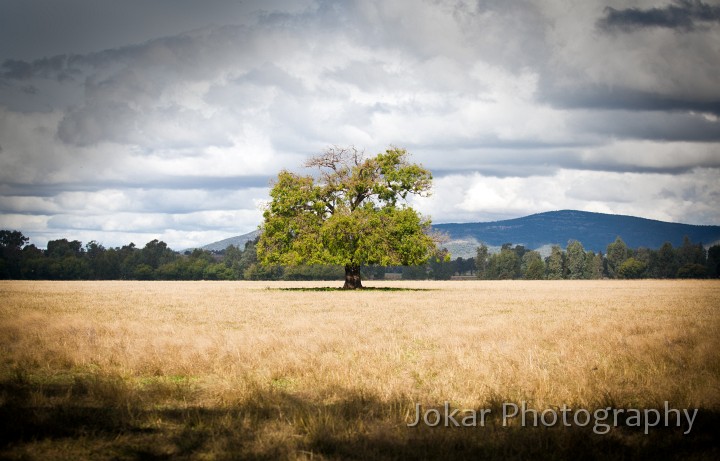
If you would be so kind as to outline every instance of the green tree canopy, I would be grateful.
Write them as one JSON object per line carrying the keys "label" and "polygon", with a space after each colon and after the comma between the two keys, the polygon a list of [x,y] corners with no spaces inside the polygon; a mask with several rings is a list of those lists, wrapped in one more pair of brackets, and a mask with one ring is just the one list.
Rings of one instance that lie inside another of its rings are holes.
{"label": "green tree canopy", "polygon": [[708,249],[707,256],[708,274],[710,277],[717,278],[720,274],[720,245],[713,245]]}
{"label": "green tree canopy", "polygon": [[500,280],[507,279],[507,280],[517,278],[520,271],[520,259],[515,251],[514,251],[509,244],[502,247],[500,252],[489,257],[487,271],[487,278]]}
{"label": "green tree canopy", "polygon": [[0,230],[0,278],[6,279],[9,278],[21,278],[21,249],[29,242],[29,238],[24,236],[20,231]]}
{"label": "green tree canopy", "polygon": [[546,264],[547,278],[551,280],[559,280],[565,278],[565,258],[562,249],[557,245],[553,245],[551,248],[551,254],[546,259]]}
{"label": "green tree canopy", "polygon": [[345,289],[361,288],[360,266],[365,264],[396,265],[411,265],[425,263],[436,252],[436,238],[429,234],[430,219],[422,217],[405,202],[409,195],[428,196],[432,181],[431,173],[422,166],[408,162],[409,154],[403,149],[391,148],[373,158],[364,158],[363,153],[354,148],[333,147],[307,161],[304,167],[317,169],[317,176],[302,176],[285,170],[281,171],[270,192],[271,201],[265,210],[261,237],[257,245],[259,262],[270,265],[335,264],[345,266]]}
{"label": "green tree canopy", "polygon": [[477,273],[478,278],[486,278],[486,273],[488,261],[489,251],[488,247],[484,243],[477,247],[476,253],[476,257],[475,261]]}
{"label": "green tree canopy", "polygon": [[617,236],[615,241],[607,246],[607,262],[609,275],[613,278],[617,278],[619,276],[618,271],[623,262],[629,257],[627,246],[620,236]]}
{"label": "green tree canopy", "polygon": [[619,277],[626,279],[633,279],[642,278],[643,275],[647,267],[645,263],[633,257],[630,257],[623,262],[619,267],[617,271]]}
{"label": "green tree canopy", "polygon": [[604,259],[601,253],[596,254],[590,251],[586,253],[585,260],[584,273],[584,278],[589,279],[603,279],[604,263]]}
{"label": "green tree canopy", "polygon": [[660,278],[675,278],[678,268],[677,256],[675,250],[670,242],[665,242],[659,249],[657,252],[657,275]]}
{"label": "green tree canopy", "polygon": [[584,274],[586,254],[583,246],[578,240],[572,240],[568,243],[566,252],[567,256],[566,264],[570,279],[580,279],[584,278]]}
{"label": "green tree canopy", "polygon": [[535,280],[539,280],[545,278],[545,265],[539,252],[535,251],[528,251],[523,255],[522,262],[522,271],[524,279]]}
{"label": "green tree canopy", "polygon": [[11,248],[19,250],[29,242],[29,238],[24,236],[20,231],[0,230],[0,248]]}

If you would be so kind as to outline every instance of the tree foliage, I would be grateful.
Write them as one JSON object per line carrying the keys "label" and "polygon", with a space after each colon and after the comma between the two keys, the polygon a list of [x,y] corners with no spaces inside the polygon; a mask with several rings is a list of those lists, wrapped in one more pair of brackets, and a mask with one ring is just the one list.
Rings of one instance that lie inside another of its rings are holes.
{"label": "tree foliage", "polygon": [[485,278],[487,269],[488,261],[489,249],[485,244],[481,244],[478,248],[477,246],[475,262],[477,273],[478,278]]}
{"label": "tree foliage", "polygon": [[647,267],[645,263],[633,257],[630,257],[621,264],[617,271],[619,278],[628,279],[637,279],[642,277]]}
{"label": "tree foliage", "polygon": [[618,278],[618,271],[623,262],[629,257],[628,249],[624,241],[618,236],[615,241],[607,246],[607,262],[608,272],[611,278]]}
{"label": "tree foliage", "polygon": [[521,273],[523,274],[523,278],[530,280],[540,280],[545,278],[545,265],[539,252],[535,251],[529,251],[522,257]]}
{"label": "tree foliage", "polygon": [[515,248],[520,251],[512,250],[511,244],[507,244],[502,247],[500,252],[489,257],[486,273],[486,277],[492,279],[513,279],[518,277],[520,273],[521,259],[517,253],[524,253],[524,247],[520,246]]}
{"label": "tree foliage", "polygon": [[604,259],[601,253],[596,254],[590,251],[585,254],[585,265],[583,273],[585,279],[602,279],[604,272]]}
{"label": "tree foliage", "polygon": [[565,256],[560,246],[554,244],[551,249],[551,254],[546,259],[547,278],[553,280],[557,280],[565,278]]}
{"label": "tree foliage", "polygon": [[307,161],[304,166],[316,170],[316,176],[300,175],[284,170],[280,172],[270,192],[271,201],[265,210],[261,236],[257,247],[259,261],[266,265],[302,265],[327,264],[344,266],[346,273],[346,288],[360,288],[360,265],[412,265],[425,263],[436,250],[436,239],[429,234],[430,220],[422,217],[406,203],[409,195],[427,196],[430,192],[432,177],[429,171],[408,161],[408,153],[404,149],[392,148],[372,158],[366,158],[358,149],[333,147]]}
{"label": "tree foliage", "polygon": [[568,243],[566,251],[567,255],[566,260],[568,275],[569,279],[580,279],[584,278],[586,260],[586,255],[585,250],[582,244],[576,240],[572,240]]}

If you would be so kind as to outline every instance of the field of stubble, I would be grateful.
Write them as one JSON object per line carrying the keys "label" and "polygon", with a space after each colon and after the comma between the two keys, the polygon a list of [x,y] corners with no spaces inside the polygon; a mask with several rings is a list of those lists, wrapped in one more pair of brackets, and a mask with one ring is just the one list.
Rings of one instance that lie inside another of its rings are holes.
{"label": "field of stubble", "polygon": [[[370,287],[397,288],[357,292],[298,290],[341,283],[241,282],[58,282],[0,281],[0,459],[551,459],[720,458],[720,281],[366,282]],[[621,418],[605,435],[596,433],[591,425],[522,426],[517,419],[505,427],[500,416],[504,404],[524,402],[538,412],[565,406],[591,412],[600,408],[699,409],[690,433],[686,427],[652,427],[648,434]],[[491,409],[483,427],[409,426],[417,407],[443,409],[446,401],[452,409]]]}

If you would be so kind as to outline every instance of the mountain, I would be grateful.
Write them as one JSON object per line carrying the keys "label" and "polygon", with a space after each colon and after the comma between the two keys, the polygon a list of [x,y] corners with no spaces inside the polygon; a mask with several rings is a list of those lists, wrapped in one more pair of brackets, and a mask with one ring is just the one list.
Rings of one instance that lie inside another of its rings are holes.
{"label": "mountain", "polygon": [[693,242],[708,245],[720,241],[720,226],[704,226],[665,222],[637,217],[568,210],[563,210],[536,214],[520,218],[493,222],[475,223],[459,223],[437,224],[432,227],[450,236],[450,242],[446,245],[454,257],[460,256],[467,257],[474,256],[474,248],[483,242],[492,249],[506,243],[521,244],[528,248],[547,251],[551,245],[557,244],[565,248],[569,240],[576,240],[582,243],[586,250],[605,252],[608,244],[613,242],[619,235],[630,248],[645,247],[655,249],[668,242],[677,247],[682,244],[684,236],[688,236]]}
{"label": "mountain", "polygon": [[246,242],[254,240],[259,234],[259,230],[255,230],[251,232],[212,243],[211,243],[201,247],[201,249],[211,251],[220,251],[225,249],[231,245],[235,246],[240,249],[244,249]]}
{"label": "mountain", "polygon": [[[676,247],[682,245],[684,236],[688,236],[694,243],[702,243],[707,246],[720,242],[720,226],[705,226],[666,222],[636,217],[569,210],[562,210],[535,214],[520,218],[491,222],[435,224],[433,228],[448,235],[449,241],[444,245],[451,253],[453,258],[460,257],[467,258],[475,256],[477,247],[484,242],[492,252],[497,252],[502,244],[509,243],[523,245],[527,248],[538,250],[546,257],[549,253],[551,245],[556,244],[565,248],[569,240],[576,240],[582,243],[585,249],[605,253],[608,244],[613,242],[619,235],[630,248],[646,247],[657,250],[664,242],[669,242]],[[221,250],[232,244],[242,249],[246,241],[254,239],[258,234],[258,230],[253,232],[206,245],[202,249]]]}

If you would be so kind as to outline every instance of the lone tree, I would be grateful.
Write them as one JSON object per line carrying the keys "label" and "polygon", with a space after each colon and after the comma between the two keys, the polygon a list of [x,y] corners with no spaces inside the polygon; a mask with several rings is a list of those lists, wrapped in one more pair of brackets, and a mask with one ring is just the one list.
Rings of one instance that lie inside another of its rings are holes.
{"label": "lone tree", "polygon": [[272,199],[265,210],[260,239],[257,245],[258,259],[264,264],[296,265],[303,264],[332,264],[343,265],[345,269],[345,289],[362,289],[360,265],[406,265],[423,264],[435,253],[437,238],[430,234],[430,219],[421,217],[405,200],[410,195],[429,196],[432,180],[432,174],[420,165],[408,162],[408,154],[404,149],[392,148],[372,158],[365,158],[362,152],[353,147],[348,148],[332,147],[321,154],[308,159],[303,166],[318,170],[316,175],[301,176],[285,170],[281,171],[270,193]]}

